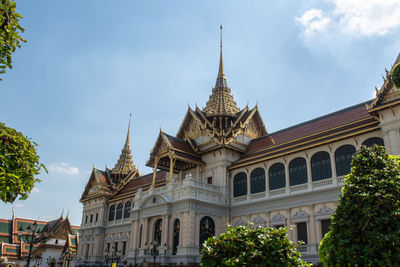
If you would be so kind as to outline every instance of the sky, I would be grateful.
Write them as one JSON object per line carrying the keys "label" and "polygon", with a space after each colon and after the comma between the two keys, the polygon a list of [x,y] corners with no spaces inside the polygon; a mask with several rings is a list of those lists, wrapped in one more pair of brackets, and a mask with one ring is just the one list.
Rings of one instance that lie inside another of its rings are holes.
{"label": "sky", "polygon": [[375,87],[380,88],[385,68],[390,69],[400,50],[400,0],[338,0],[260,1],[218,0],[190,1],[71,0],[67,1],[42,0],[28,1],[17,0],[17,9],[23,16],[21,23],[26,30],[22,35],[28,41],[13,54],[13,69],[7,71],[0,83],[0,120],[38,143],[38,154],[50,173],[37,176],[43,181],[36,185],[28,199],[10,204],[0,203],[0,218],[10,219],[13,208],[16,216],[44,220],[58,218],[64,209],[73,224],[80,225],[83,207],[79,201],[93,166],[100,169],[112,168],[118,160],[126,137],[130,113],[132,113],[131,144],[134,161],[143,175],[152,171],[145,165],[160,129],[174,136],[177,132],[188,107],[204,107],[216,79],[219,59],[219,25],[223,25],[223,44],[224,66],[228,84],[239,107],[258,105],[266,127],[270,133],[374,98]]}

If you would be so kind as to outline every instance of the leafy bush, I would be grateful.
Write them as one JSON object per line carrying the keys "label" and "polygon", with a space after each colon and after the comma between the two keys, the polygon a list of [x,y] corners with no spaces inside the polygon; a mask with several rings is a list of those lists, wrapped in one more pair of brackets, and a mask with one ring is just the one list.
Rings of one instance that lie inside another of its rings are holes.
{"label": "leafy bush", "polygon": [[392,72],[391,78],[393,82],[396,87],[400,88],[400,63],[397,64],[393,67]]}
{"label": "leafy bush", "polygon": [[0,74],[5,73],[5,68],[12,68],[12,54],[16,49],[21,47],[21,42],[27,42],[19,34],[25,30],[19,25],[19,20],[23,17],[16,12],[16,5],[15,1],[11,0],[0,0]]}
{"label": "leafy bush", "polygon": [[347,177],[339,200],[339,204],[332,218],[331,229],[321,242],[319,253],[321,262],[326,266],[400,266],[400,159],[395,156],[388,155],[382,146],[375,146],[370,148],[362,147],[353,158],[351,172]]}
{"label": "leafy bush", "polygon": [[236,227],[228,226],[226,232],[216,237],[210,237],[203,243],[201,251],[201,260],[202,266],[210,267],[219,266],[253,266],[257,267],[276,266],[311,266],[301,259],[301,255],[296,249],[296,245],[288,239],[287,228],[281,228],[277,229],[260,227],[254,228],[246,226],[240,226]]}
{"label": "leafy bush", "polygon": [[40,180],[34,177],[34,176],[39,174],[42,167],[47,171],[43,164],[39,163],[39,156],[37,155],[35,147],[37,144],[24,137],[22,133],[18,132],[14,129],[6,127],[5,124],[0,122],[0,199],[3,201],[12,203],[20,194],[20,199],[26,199],[36,182],[40,182]]}

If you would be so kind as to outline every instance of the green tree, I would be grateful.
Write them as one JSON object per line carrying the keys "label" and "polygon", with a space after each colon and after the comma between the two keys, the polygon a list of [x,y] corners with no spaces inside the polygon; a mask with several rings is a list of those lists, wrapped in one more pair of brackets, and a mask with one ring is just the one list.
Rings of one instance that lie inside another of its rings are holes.
{"label": "green tree", "polygon": [[22,134],[0,122],[0,199],[4,202],[12,203],[19,195],[21,199],[26,199],[37,181],[41,180],[34,177],[39,174],[42,167],[47,171],[44,165],[39,162],[39,156],[37,155],[36,148],[37,144],[31,141]]}
{"label": "green tree", "polygon": [[8,68],[12,69],[12,54],[16,49],[21,47],[21,42],[27,42],[21,37],[20,33],[24,32],[24,30],[19,24],[19,20],[23,17],[16,12],[16,3],[12,0],[0,0],[0,74],[4,74],[7,67]]}
{"label": "green tree", "polygon": [[275,229],[267,227],[265,228],[261,227],[241,226],[236,227],[228,226],[225,233],[218,236],[214,236],[207,239],[203,244],[201,250],[201,260],[202,266],[210,267],[219,266],[252,266],[256,267],[279,266],[311,266],[301,259],[301,255],[297,250],[295,244],[288,239],[287,228],[281,228]]}
{"label": "green tree", "polygon": [[383,147],[375,146],[370,148],[362,147],[353,157],[351,173],[347,176],[339,201],[339,205],[332,217],[331,229],[321,242],[319,253],[321,262],[326,266],[400,266],[400,161],[399,157],[388,155]]}

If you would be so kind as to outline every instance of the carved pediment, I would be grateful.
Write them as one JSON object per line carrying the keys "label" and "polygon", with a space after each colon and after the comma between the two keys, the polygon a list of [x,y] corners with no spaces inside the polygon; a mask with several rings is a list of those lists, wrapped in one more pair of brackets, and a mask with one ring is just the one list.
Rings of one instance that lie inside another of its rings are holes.
{"label": "carved pediment", "polygon": [[275,225],[280,224],[286,224],[286,222],[287,218],[278,212],[278,213],[273,216],[270,220],[271,224]]}
{"label": "carved pediment", "polygon": [[333,210],[328,207],[324,205],[322,206],[324,207],[322,207],[317,211],[315,215],[318,216],[328,216],[334,213],[334,210]]}
{"label": "carved pediment", "polygon": [[248,224],[241,218],[238,219],[238,221],[237,219],[233,225],[234,227],[241,226],[245,226]]}
{"label": "carved pediment", "polygon": [[261,217],[259,216],[255,218],[252,222],[254,225],[254,227],[266,227],[266,221]]}
{"label": "carved pediment", "polygon": [[301,209],[300,209],[293,215],[292,219],[295,220],[301,220],[308,219],[309,215]]}

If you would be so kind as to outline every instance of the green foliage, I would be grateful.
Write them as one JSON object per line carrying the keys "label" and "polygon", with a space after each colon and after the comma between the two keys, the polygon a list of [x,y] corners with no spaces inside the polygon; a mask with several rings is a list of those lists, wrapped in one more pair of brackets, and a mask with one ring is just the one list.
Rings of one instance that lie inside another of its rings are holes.
{"label": "green foliage", "polygon": [[0,74],[5,73],[6,68],[12,68],[12,54],[16,49],[21,47],[21,42],[27,42],[19,34],[25,31],[19,24],[19,20],[23,17],[16,12],[16,3],[12,0],[0,0]]}
{"label": "green foliage", "polygon": [[353,158],[351,172],[347,177],[339,200],[339,204],[332,218],[331,229],[321,242],[319,253],[321,262],[326,266],[400,266],[400,158],[387,154],[382,146],[375,146],[370,148],[362,147]]}
{"label": "green foliage", "polygon": [[256,267],[279,266],[311,266],[302,260],[300,254],[297,250],[295,244],[288,239],[287,228],[281,228],[277,229],[269,228],[241,226],[235,227],[229,226],[224,233],[216,237],[210,237],[204,242],[201,251],[201,260],[202,266],[208,267],[221,266],[252,266]]}
{"label": "green foliage", "polygon": [[0,198],[2,201],[12,203],[19,195],[21,199],[26,199],[36,182],[40,182],[41,181],[33,176],[40,174],[40,169],[43,167],[47,173],[47,171],[44,165],[40,163],[35,147],[37,144],[24,137],[22,133],[18,132],[14,129],[6,127],[5,124],[0,122]]}
{"label": "green foliage", "polygon": [[400,88],[400,63],[397,64],[393,67],[392,72],[391,78],[393,82],[396,87]]}

